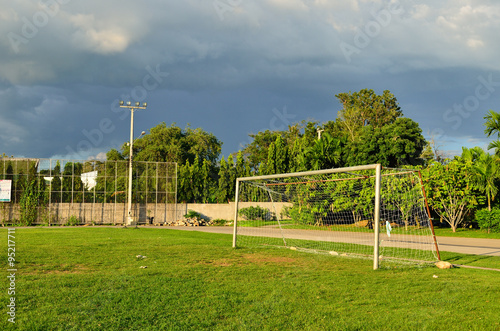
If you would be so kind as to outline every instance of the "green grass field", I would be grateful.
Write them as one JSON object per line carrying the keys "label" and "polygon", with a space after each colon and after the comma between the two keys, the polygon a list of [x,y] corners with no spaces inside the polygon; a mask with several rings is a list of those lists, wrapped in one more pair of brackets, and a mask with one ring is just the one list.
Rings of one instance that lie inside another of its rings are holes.
{"label": "green grass field", "polygon": [[[5,277],[0,297],[3,309],[0,329],[39,330],[340,330],[500,330],[500,272],[460,268],[441,270],[431,267],[372,270],[372,260],[351,259],[272,248],[247,248],[231,249],[231,235],[148,228],[128,228],[81,227],[77,228],[18,228],[15,233],[16,257],[16,325],[9,323],[6,308],[9,299]],[[471,256],[447,253],[442,258],[485,266],[500,265],[500,258]],[[7,252],[7,229],[1,228],[3,251]],[[8,270],[7,253],[3,254],[4,270]],[[147,258],[136,258],[140,254]]]}

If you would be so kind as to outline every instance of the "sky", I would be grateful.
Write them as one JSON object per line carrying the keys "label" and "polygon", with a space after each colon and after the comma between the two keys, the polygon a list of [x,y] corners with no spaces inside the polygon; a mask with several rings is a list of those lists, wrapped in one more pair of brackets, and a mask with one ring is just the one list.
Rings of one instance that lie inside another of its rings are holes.
{"label": "sky", "polygon": [[484,117],[489,110],[500,112],[500,2],[483,0],[412,1],[314,0],[146,0],[139,1],[97,0],[0,0],[0,152],[17,157],[79,159],[100,158],[111,148],[119,148],[130,137],[130,110],[118,107],[119,100],[148,103],[147,109],[134,112],[134,137],[163,122],[184,128],[189,125],[212,133],[223,142],[222,155],[234,153],[250,142],[249,134],[267,130],[284,130],[288,125],[305,120],[324,122],[335,120],[341,106],[335,94],[369,88],[380,94],[385,90],[391,91],[397,99],[404,115],[418,122],[426,139],[433,138],[440,149],[451,154],[460,153],[462,146],[486,148],[491,139],[484,134]]}

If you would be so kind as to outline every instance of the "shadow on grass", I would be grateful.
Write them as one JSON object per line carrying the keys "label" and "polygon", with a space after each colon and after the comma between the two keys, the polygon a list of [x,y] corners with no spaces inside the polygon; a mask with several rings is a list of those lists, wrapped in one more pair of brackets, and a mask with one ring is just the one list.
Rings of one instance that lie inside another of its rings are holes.
{"label": "shadow on grass", "polygon": [[477,255],[472,255],[464,254],[449,252],[441,252],[441,259],[449,262],[453,264],[456,264],[468,266],[482,267],[487,268],[500,269],[500,257],[493,256]]}

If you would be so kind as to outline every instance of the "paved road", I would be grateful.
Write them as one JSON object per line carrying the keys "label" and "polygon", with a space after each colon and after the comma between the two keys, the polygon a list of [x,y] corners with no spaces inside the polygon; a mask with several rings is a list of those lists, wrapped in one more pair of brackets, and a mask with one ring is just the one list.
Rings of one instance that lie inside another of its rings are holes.
{"label": "paved road", "polygon": [[[454,252],[458,253],[479,255],[500,256],[500,239],[489,239],[467,238],[445,237],[437,237],[440,252],[441,251]],[[167,229],[190,231],[233,234],[233,227],[170,227]],[[317,239],[317,233],[322,231],[298,230],[294,230],[293,234],[293,238],[298,239]],[[371,235],[367,234],[368,237],[359,239],[362,241],[370,242]],[[277,237],[281,236],[278,232],[273,236]],[[342,241],[341,237],[339,237],[334,240]],[[393,242],[391,245],[395,245]]]}

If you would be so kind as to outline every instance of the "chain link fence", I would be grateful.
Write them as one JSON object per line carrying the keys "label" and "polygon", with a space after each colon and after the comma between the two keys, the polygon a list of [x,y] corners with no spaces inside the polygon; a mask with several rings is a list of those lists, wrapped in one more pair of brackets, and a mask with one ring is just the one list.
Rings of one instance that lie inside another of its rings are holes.
{"label": "chain link fence", "polygon": [[[111,225],[126,224],[128,214],[127,205],[129,170],[128,161],[119,161],[35,159],[0,158],[0,219],[3,224],[22,224],[26,225],[41,224],[50,225],[107,224]],[[179,219],[177,207],[177,164],[166,162],[149,162],[133,161],[132,194],[132,218],[140,224],[160,224]]]}

